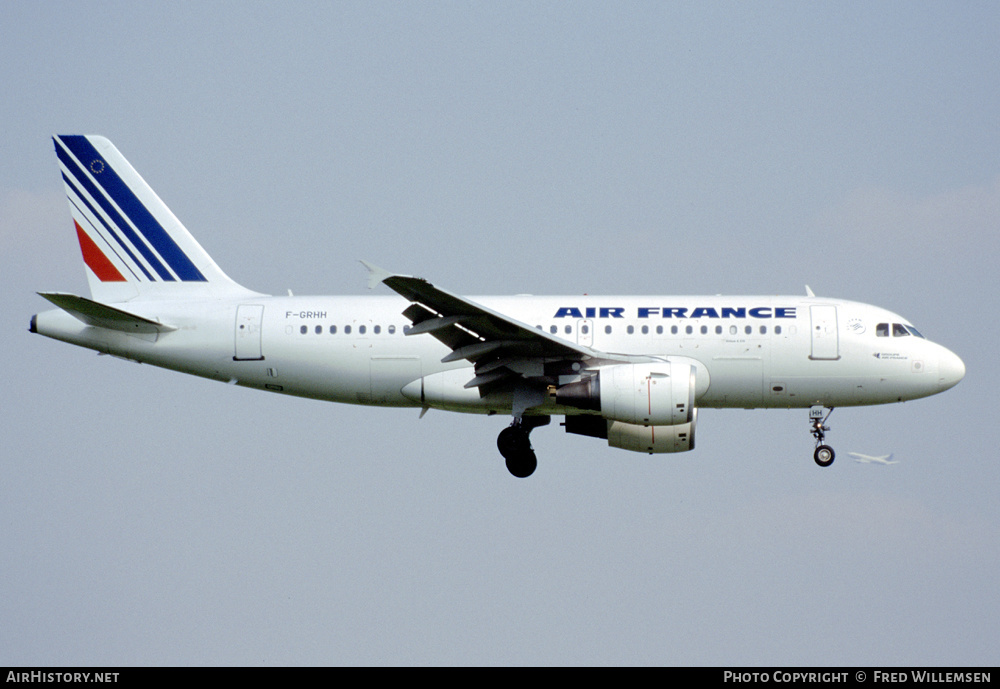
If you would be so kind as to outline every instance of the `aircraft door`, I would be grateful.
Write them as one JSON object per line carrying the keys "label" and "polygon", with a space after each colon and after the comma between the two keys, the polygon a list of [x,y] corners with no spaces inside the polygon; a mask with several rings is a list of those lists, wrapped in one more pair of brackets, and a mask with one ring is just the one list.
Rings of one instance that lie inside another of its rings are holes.
{"label": "aircraft door", "polygon": [[594,327],[592,319],[585,319],[577,321],[577,343],[582,346],[593,347],[593,329]]}
{"label": "aircraft door", "polygon": [[261,340],[262,336],[261,324],[264,305],[239,305],[237,309],[235,332],[235,349],[234,360],[263,360]]}
{"label": "aircraft door", "polygon": [[833,305],[815,305],[810,307],[811,323],[811,353],[810,358],[814,360],[839,360],[839,336],[837,324],[837,307]]}

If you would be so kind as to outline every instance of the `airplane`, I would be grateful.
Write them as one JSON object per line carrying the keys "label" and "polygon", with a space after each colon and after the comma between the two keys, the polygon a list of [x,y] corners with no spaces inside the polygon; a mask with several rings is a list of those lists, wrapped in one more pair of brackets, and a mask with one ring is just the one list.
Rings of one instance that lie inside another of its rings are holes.
{"label": "airplane", "polygon": [[890,461],[894,454],[891,453],[887,455],[879,456],[874,456],[862,454],[861,453],[849,452],[850,456],[854,457],[856,462],[863,463],[874,463],[888,465],[899,463],[898,461]]}
{"label": "airplane", "polygon": [[817,465],[830,466],[836,453],[825,441],[826,422],[835,407],[894,403],[934,395],[955,386],[966,374],[960,357],[928,339],[900,316],[875,306],[817,296],[806,286],[806,296],[460,296],[421,278],[389,272],[365,261],[370,287],[387,288],[396,294],[351,296],[271,296],[247,289],[228,277],[112,143],[102,136],[58,135],[53,140],[90,289],[90,298],[62,292],[39,292],[57,308],[31,316],[29,331],[109,355],[259,390],[341,403],[440,410],[511,417],[496,443],[509,471],[518,478],[532,475],[538,464],[528,434],[562,415],[565,432],[606,440],[610,447],[652,454],[692,451],[700,408],[808,408]]}

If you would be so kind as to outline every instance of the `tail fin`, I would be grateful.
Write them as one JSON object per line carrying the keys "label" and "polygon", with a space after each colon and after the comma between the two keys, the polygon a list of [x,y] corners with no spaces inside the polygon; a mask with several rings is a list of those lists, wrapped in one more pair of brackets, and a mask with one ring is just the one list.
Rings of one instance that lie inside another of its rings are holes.
{"label": "tail fin", "polygon": [[244,294],[250,292],[230,279],[108,139],[98,136],[60,135],[54,141],[77,235],[85,264],[92,297],[103,304],[140,299],[200,298]]}

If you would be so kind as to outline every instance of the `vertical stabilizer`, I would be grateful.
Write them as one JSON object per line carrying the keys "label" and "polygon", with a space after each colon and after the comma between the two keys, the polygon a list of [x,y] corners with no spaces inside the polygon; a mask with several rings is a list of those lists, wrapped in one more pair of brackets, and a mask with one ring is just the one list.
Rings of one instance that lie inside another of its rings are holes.
{"label": "vertical stabilizer", "polygon": [[108,139],[100,136],[60,135],[53,139],[93,299],[104,304],[140,299],[171,299],[225,297],[251,293],[231,280],[218,266],[190,233]]}

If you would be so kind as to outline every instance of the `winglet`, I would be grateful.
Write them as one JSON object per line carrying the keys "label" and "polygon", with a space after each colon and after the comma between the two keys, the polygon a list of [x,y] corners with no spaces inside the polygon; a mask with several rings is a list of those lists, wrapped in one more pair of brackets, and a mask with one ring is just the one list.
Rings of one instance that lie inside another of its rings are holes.
{"label": "winglet", "polygon": [[363,260],[358,261],[369,271],[368,282],[368,289],[372,289],[385,280],[393,276],[394,274],[373,264]]}
{"label": "winglet", "polygon": [[815,297],[815,295],[813,291],[810,287],[809,285],[805,285],[805,289],[808,297],[813,298],[811,297]]}

